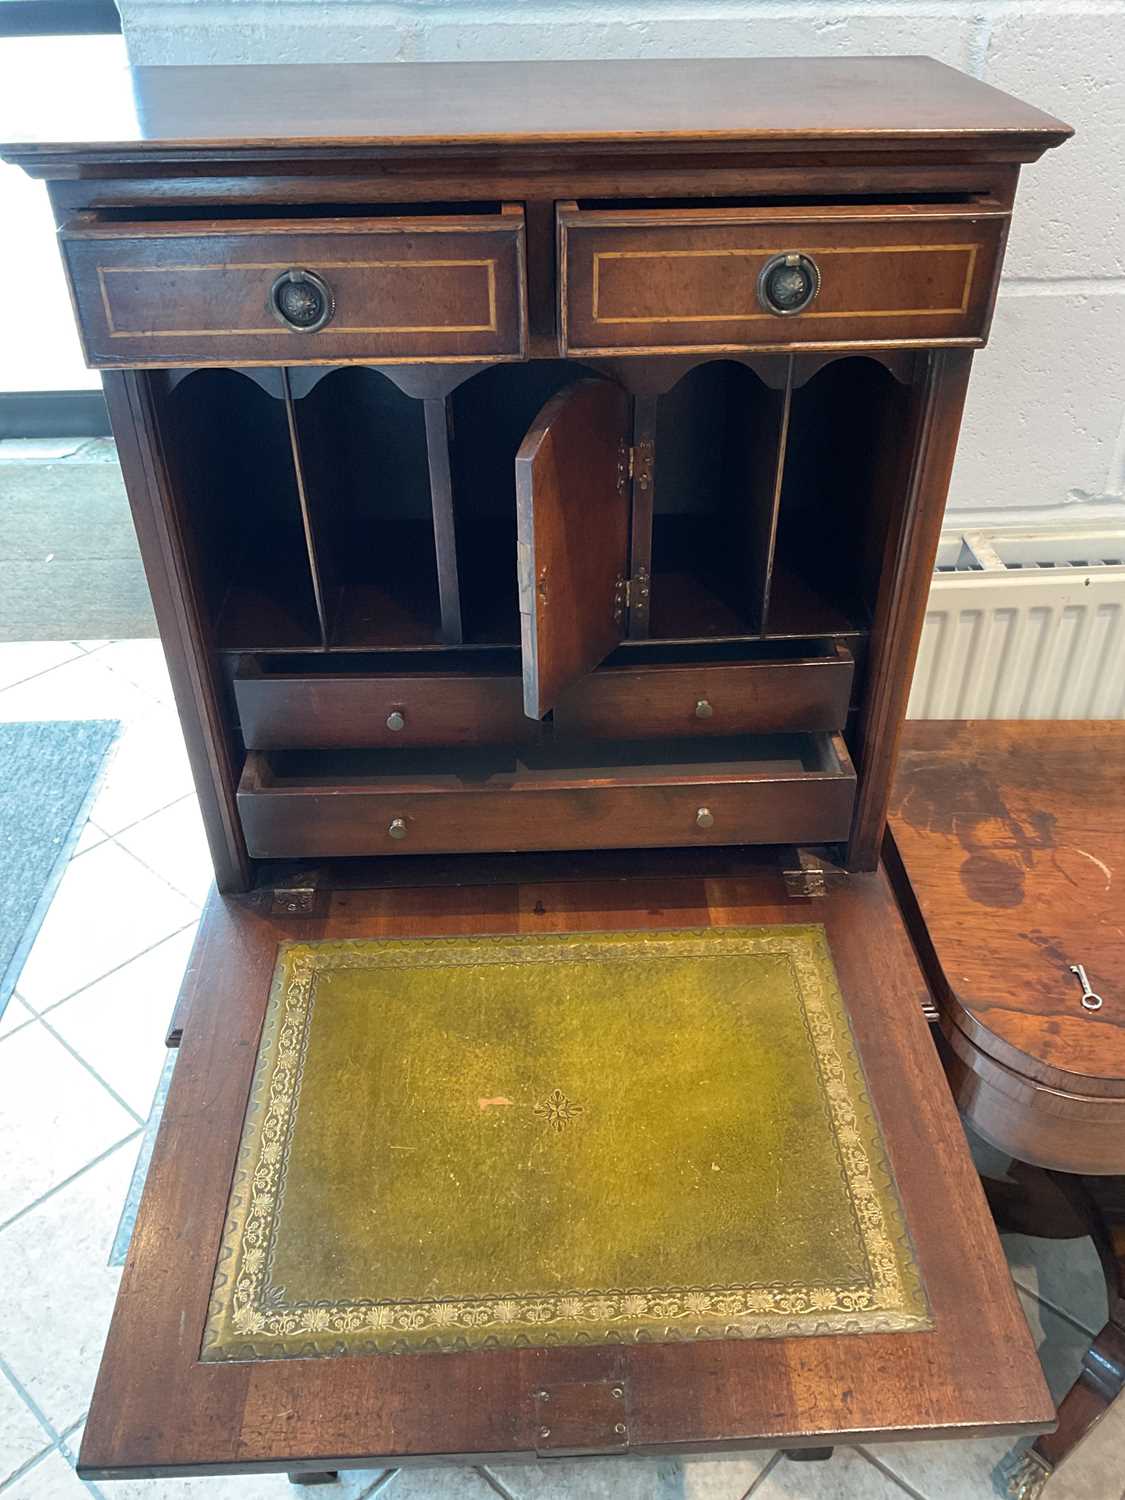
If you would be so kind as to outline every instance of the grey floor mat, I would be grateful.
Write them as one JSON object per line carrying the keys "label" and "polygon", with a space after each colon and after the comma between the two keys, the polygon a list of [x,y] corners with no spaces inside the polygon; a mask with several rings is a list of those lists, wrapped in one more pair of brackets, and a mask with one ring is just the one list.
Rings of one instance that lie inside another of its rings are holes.
{"label": "grey floor mat", "polygon": [[0,461],[0,641],[139,638],[156,636],[156,627],[120,471],[109,446],[96,441],[57,461]]}
{"label": "grey floor mat", "polygon": [[107,754],[120,726],[115,721],[87,720],[0,724],[0,1011],[1,1015],[84,822]]}

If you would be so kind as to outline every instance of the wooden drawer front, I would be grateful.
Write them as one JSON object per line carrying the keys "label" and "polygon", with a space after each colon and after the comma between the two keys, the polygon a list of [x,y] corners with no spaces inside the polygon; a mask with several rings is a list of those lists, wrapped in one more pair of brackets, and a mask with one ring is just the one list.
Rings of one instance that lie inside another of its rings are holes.
{"label": "wooden drawer front", "polygon": [[523,767],[497,773],[414,775],[397,781],[377,775],[368,780],[311,773],[305,778],[274,775],[267,757],[250,754],[237,797],[249,853],[259,858],[331,857],[430,852],[475,852],[837,841],[847,838],[856,780],[842,740],[817,737],[819,769],[772,766],[755,761],[697,765],[690,771],[675,767],[587,769],[579,774],[529,772]]}
{"label": "wooden drawer front", "polygon": [[[88,361],[92,366],[286,364],[329,362],[470,361],[520,359],[526,350],[523,212],[479,217],[316,221],[296,227],[290,222],[179,224],[74,224],[64,227],[61,238]],[[316,331],[291,329],[282,322],[271,301],[274,284],[291,269],[315,274],[331,291],[333,311]]]}
{"label": "wooden drawer front", "polygon": [[[749,213],[697,210],[657,213],[560,210],[560,327],[564,350],[571,355],[623,352],[802,347],[901,342],[925,344],[984,339],[1006,219],[1002,216],[940,218],[885,214],[871,220],[818,217],[760,218]],[[792,252],[811,258],[820,274],[820,289],[804,311],[782,316],[766,310],[759,299],[758,278],[772,257]]]}
{"label": "wooden drawer front", "polygon": [[349,749],[480,745],[523,742],[538,736],[542,727],[523,713],[521,677],[514,675],[465,675],[453,673],[396,674],[383,676],[270,674],[243,667],[233,683],[245,746],[249,749]]}
{"label": "wooden drawer front", "polygon": [[678,735],[711,735],[839,730],[844,726],[850,699],[854,663],[842,646],[831,655],[786,661],[752,662],[725,665],[613,667],[593,673],[571,688],[553,712],[558,733],[628,739]]}

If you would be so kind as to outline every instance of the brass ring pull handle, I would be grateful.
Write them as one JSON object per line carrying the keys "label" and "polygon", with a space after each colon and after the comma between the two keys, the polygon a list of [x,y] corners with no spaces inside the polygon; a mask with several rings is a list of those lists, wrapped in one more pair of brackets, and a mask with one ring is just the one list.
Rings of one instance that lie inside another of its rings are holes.
{"label": "brass ring pull handle", "polygon": [[758,300],[764,311],[777,316],[797,315],[807,309],[819,293],[821,282],[819,268],[810,257],[798,252],[784,252],[770,258],[760,272],[757,285]]}
{"label": "brass ring pull handle", "polygon": [[314,332],[323,327],[331,319],[334,309],[334,300],[328,284],[313,272],[301,269],[290,269],[277,278],[270,290],[270,306],[274,316],[284,325],[296,332]]}

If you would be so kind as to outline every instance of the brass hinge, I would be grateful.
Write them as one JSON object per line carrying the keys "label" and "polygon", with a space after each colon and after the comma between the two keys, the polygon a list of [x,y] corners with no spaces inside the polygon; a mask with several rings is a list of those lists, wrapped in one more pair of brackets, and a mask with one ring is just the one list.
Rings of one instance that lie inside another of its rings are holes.
{"label": "brass hinge", "polygon": [[651,439],[646,439],[630,448],[629,457],[629,476],[634,482],[635,489],[642,491],[648,490],[652,484],[654,451],[654,445]]}
{"label": "brass hinge", "polygon": [[275,916],[311,916],[316,913],[318,889],[315,878],[304,882],[274,887],[271,892],[270,915]]}
{"label": "brass hinge", "polygon": [[624,623],[626,610],[630,611],[635,620],[647,619],[650,599],[650,577],[647,569],[641,567],[633,577],[629,578],[619,574],[615,582],[614,605],[614,618],[619,626]]}
{"label": "brass hinge", "polygon": [[619,627],[623,624],[627,608],[629,607],[632,581],[619,574],[615,582],[614,599],[614,621]]}
{"label": "brass hinge", "polygon": [[847,880],[847,872],[828,858],[823,850],[805,847],[789,847],[782,850],[781,869],[787,895],[791,897],[815,898],[827,895],[830,886],[842,883]]}

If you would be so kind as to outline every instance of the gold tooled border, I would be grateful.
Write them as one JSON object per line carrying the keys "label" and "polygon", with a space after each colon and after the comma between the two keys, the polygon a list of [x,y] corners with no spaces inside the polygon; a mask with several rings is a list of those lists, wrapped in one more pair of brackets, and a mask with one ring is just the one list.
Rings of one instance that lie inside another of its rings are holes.
{"label": "gold tooled border", "polygon": [[[443,1352],[465,1349],[918,1330],[934,1325],[850,1030],[822,925],[787,926],[622,933],[291,943],[281,944],[250,1096],[200,1358],[206,1361],[368,1353]],[[654,958],[673,948],[677,956],[705,958],[719,953],[782,956],[791,966],[845,1182],[868,1265],[869,1281],[845,1286],[780,1284],[613,1289],[561,1294],[402,1302],[374,1301],[288,1303],[270,1281],[273,1239],[284,1192],[288,1145],[297,1110],[318,973],[339,968],[421,967]]]}

